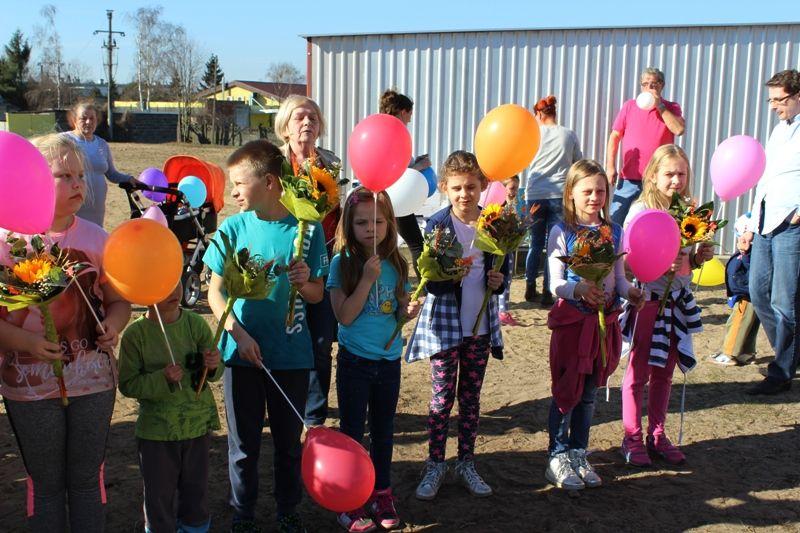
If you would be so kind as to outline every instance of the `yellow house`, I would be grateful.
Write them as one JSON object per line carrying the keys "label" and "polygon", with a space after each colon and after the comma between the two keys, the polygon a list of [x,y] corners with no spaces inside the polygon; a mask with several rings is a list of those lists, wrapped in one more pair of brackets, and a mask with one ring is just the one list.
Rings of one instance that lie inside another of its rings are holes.
{"label": "yellow house", "polygon": [[250,127],[255,130],[260,126],[270,128],[272,127],[274,116],[283,99],[292,94],[306,95],[306,84],[300,84],[235,80],[223,84],[216,88],[209,88],[198,93],[198,97],[226,101],[238,101],[247,103],[251,107],[250,120]]}

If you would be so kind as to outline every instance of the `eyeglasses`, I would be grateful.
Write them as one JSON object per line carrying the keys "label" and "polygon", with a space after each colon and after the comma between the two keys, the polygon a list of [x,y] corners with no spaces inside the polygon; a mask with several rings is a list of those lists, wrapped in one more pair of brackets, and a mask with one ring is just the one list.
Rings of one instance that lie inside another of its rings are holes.
{"label": "eyeglasses", "polygon": [[792,93],[794,94],[789,94],[781,98],[768,98],[767,101],[768,104],[784,104],[789,98],[793,97],[797,93]]}
{"label": "eyeglasses", "polygon": [[661,86],[661,82],[643,82],[640,84],[642,88],[646,88],[655,89],[659,88]]}

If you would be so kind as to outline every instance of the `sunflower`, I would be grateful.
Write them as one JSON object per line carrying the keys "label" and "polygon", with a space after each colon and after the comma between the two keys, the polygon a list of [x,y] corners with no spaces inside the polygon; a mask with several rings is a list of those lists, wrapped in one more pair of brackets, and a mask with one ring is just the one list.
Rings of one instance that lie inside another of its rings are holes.
{"label": "sunflower", "polygon": [[702,219],[696,216],[686,216],[681,223],[681,234],[686,240],[697,241],[702,240],[705,236],[709,225]]}
{"label": "sunflower", "polygon": [[311,177],[316,189],[327,194],[328,206],[329,209],[333,209],[339,202],[339,188],[334,177],[331,172],[324,168],[321,168],[314,165],[310,165]]}
{"label": "sunflower", "polygon": [[33,258],[24,260],[13,267],[13,271],[15,276],[22,281],[28,284],[33,284],[47,279],[54,264],[46,258],[38,257]]}
{"label": "sunflower", "polygon": [[502,213],[502,206],[498,204],[490,204],[482,209],[478,223],[478,228],[482,229],[486,227],[490,227],[497,219],[501,217]]}

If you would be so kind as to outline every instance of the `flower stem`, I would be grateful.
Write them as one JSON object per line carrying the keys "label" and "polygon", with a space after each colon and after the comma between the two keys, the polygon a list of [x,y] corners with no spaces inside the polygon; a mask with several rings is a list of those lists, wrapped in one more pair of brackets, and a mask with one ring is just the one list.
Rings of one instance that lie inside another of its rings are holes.
{"label": "flower stem", "polygon": [[[472,335],[476,337],[480,326],[481,320],[483,316],[487,311],[489,299],[493,291],[487,287],[484,296],[481,307],[472,330]],[[493,270],[495,256],[492,254],[489,261],[489,270]]]}
{"label": "flower stem", "polygon": [[671,291],[671,287],[675,277],[676,273],[673,271],[668,274],[667,284],[663,295],[659,305],[658,312],[658,317],[662,314],[664,310]]}
{"label": "flower stem", "polygon": [[[298,220],[298,233],[295,241],[294,260],[302,260],[304,243],[305,231],[307,224],[306,220]],[[289,303],[286,321],[286,326],[289,327],[294,323],[295,313],[295,304],[298,293],[296,286],[290,286]]]}
{"label": "flower stem", "polygon": [[[221,316],[211,345],[212,349],[216,348],[220,340],[228,316],[232,310],[235,299],[228,296],[226,303],[226,306]],[[199,384],[196,390],[196,400],[199,399],[208,375],[209,369],[208,367],[204,367],[199,382]]]}
{"label": "flower stem", "polygon": [[[385,350],[388,350],[403,327],[409,320],[404,315],[403,318],[399,319],[397,323],[389,340],[384,347]],[[411,296],[410,301],[414,301],[418,299],[428,281],[429,280],[423,276],[416,290]]]}
{"label": "flower stem", "polygon": [[[52,315],[49,308],[48,304],[43,303],[38,305],[43,318],[45,330],[45,336],[48,341],[58,344],[59,340],[58,335]],[[54,374],[57,379],[58,383],[61,400],[64,407],[68,406],[69,402],[63,375],[63,361],[60,359],[51,361]]]}

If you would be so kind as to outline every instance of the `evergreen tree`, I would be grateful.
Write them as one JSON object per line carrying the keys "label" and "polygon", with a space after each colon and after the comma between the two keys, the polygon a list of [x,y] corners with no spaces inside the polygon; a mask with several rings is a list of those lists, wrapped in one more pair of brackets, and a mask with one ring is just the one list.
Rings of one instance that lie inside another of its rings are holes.
{"label": "evergreen tree", "polygon": [[23,36],[21,31],[17,29],[12,36],[9,42],[4,48],[4,55],[0,60],[0,96],[13,105],[25,109],[27,103],[25,97],[27,86],[28,68],[31,52],[31,47],[29,43]]}
{"label": "evergreen tree", "polygon": [[213,54],[206,63],[206,69],[201,80],[201,87],[204,89],[212,88],[221,84],[224,76],[224,74],[220,67],[218,57],[217,55]]}

